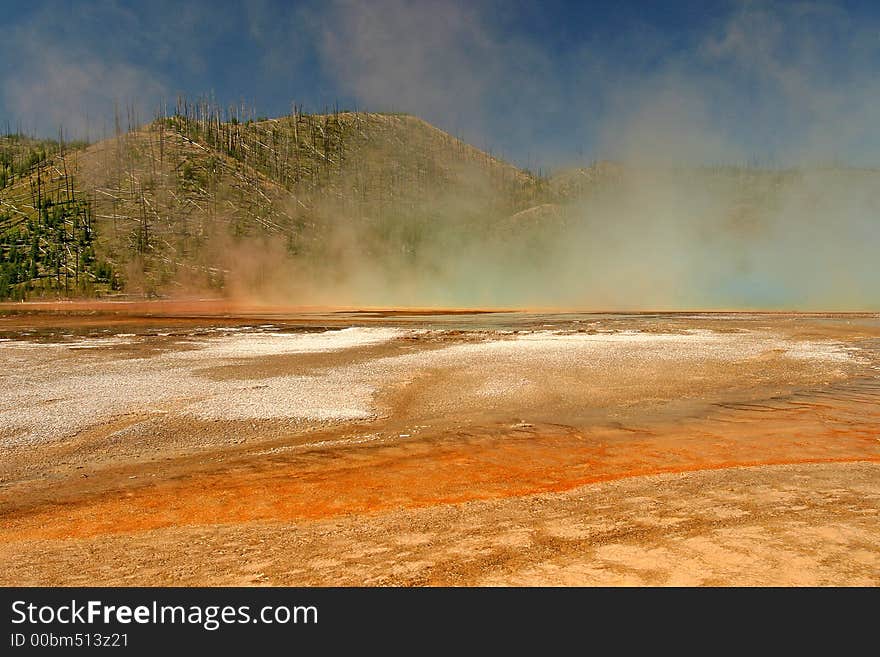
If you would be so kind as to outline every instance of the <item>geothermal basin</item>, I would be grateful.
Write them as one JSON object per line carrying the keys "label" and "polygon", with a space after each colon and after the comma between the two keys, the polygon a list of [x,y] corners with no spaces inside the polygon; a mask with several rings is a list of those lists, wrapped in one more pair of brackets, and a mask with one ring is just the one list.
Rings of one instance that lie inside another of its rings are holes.
{"label": "geothermal basin", "polygon": [[880,317],[873,315],[451,312],[197,311],[159,304],[81,305],[8,304],[0,317],[0,585],[878,585],[880,576]]}

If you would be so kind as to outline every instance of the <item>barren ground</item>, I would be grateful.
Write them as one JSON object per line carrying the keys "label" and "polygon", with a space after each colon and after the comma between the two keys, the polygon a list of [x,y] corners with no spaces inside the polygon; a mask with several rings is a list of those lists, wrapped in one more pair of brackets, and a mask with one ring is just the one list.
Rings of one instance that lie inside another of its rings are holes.
{"label": "barren ground", "polygon": [[876,316],[728,315],[638,315],[329,313],[229,315],[87,308],[75,312],[26,306],[6,309],[0,320],[0,585],[184,584],[625,585],[635,584],[874,585],[880,583],[880,322]]}

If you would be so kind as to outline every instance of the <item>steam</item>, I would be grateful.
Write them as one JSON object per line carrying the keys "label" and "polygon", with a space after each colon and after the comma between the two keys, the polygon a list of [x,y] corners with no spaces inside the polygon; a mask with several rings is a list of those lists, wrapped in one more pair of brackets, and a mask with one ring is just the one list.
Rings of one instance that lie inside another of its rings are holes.
{"label": "steam", "polygon": [[[613,21],[615,13],[595,17],[550,3],[538,9],[498,2],[376,0],[367,4],[348,0],[288,2],[261,0],[236,9],[201,0],[184,3],[161,0],[130,8],[109,0],[82,2],[74,12],[66,2],[43,0],[13,14],[0,49],[3,60],[11,63],[0,79],[0,113],[39,132],[54,135],[62,122],[70,133],[88,117],[112,122],[113,105],[138,104],[143,121],[152,116],[163,97],[216,93],[220,103],[254,102],[260,115],[288,113],[292,99],[316,111],[335,104],[415,114],[479,147],[488,147],[523,167],[550,169],[602,159],[793,166],[836,163],[861,166],[880,166],[880,134],[876,130],[880,92],[880,22],[876,16],[852,12],[833,2],[783,3],[733,2],[715,16],[680,9],[688,29],[652,24],[630,12],[629,19]],[[576,33],[566,22],[575,13]],[[556,33],[568,26],[565,38]]]}
{"label": "steam", "polygon": [[[250,3],[240,38],[258,44],[259,54],[240,84],[269,93],[279,79],[307,81],[325,94],[316,105],[328,103],[328,93],[369,109],[409,112],[530,168],[552,169],[548,194],[502,215],[494,211],[491,183],[470,172],[469,199],[461,191],[435,196],[429,213],[396,214],[381,218],[381,228],[330,202],[315,210],[321,243],[291,260],[284,247],[261,238],[217,247],[232,295],[275,303],[350,306],[489,306],[642,309],[747,308],[821,310],[879,310],[880,196],[880,45],[878,21],[831,3],[734,3],[727,15],[703,20],[679,39],[642,23],[615,34],[592,30],[573,43],[507,20],[508,3],[374,1],[369,3],[342,1],[286,7],[287,3]],[[212,69],[203,50],[238,22],[222,11],[210,34],[189,44],[162,31],[158,48],[182,61],[183,74],[162,69],[160,56],[147,66],[116,46],[106,54],[88,46],[48,40],[51,12],[44,12],[13,34],[19,65],[1,81],[5,111],[30,116],[40,125],[66,123],[88,108],[131,96],[152,99]],[[186,3],[196,15],[214,15],[208,4]],[[304,89],[289,86],[282,95],[302,101]],[[579,193],[562,193],[567,180],[581,189]],[[590,167],[597,160],[615,161],[616,167]],[[282,72],[287,61],[297,70]]]}
{"label": "steam", "polygon": [[[121,125],[124,130],[128,123],[127,113],[133,114],[132,121],[146,121],[154,116],[158,101],[167,91],[161,76],[123,54],[113,39],[128,34],[127,43],[132,43],[137,32],[137,21],[114,3],[101,2],[90,8],[79,6],[74,17],[69,5],[51,2],[42,7],[36,6],[27,20],[5,32],[0,54],[6,62],[12,62],[0,79],[0,106],[13,129],[19,124],[24,132],[55,137],[61,128],[67,137],[82,139],[111,135],[113,131],[116,111],[121,117]],[[100,14],[106,25],[89,24],[96,14]],[[79,30],[71,28],[79,20]]]}
{"label": "steam", "polygon": [[[880,23],[876,17],[856,16],[834,3],[731,3],[729,12],[697,23],[692,33],[673,35],[633,19],[625,25],[594,28],[586,20],[583,38],[557,43],[552,32],[512,27],[500,5],[453,2],[417,3],[395,0],[361,3],[337,1],[307,23],[323,69],[343,91],[367,107],[414,113],[481,146],[488,144],[524,166],[551,168],[603,159],[682,164],[757,164],[776,167],[837,163],[860,166],[880,166],[880,136],[874,128],[880,115],[880,80],[875,73],[880,62]],[[526,17],[540,25],[540,13]]]}
{"label": "steam", "polygon": [[356,218],[341,217],[328,234],[320,255],[293,263],[279,253],[267,260],[268,245],[230,252],[237,263],[260,262],[258,277],[251,266],[238,266],[233,285],[239,298],[270,303],[355,307],[473,307],[599,310],[766,310],[843,311],[880,309],[880,273],[873,263],[880,248],[876,219],[880,201],[880,173],[847,169],[774,171],[643,166],[623,166],[575,200],[541,207],[532,220],[527,212],[475,226],[455,224],[460,208],[452,198],[436,207],[443,215],[439,225],[407,253],[400,252],[401,243],[388,239],[377,252],[367,247],[375,238],[368,227],[357,228]]}
{"label": "steam", "polygon": [[[625,309],[746,308],[824,310],[877,309],[880,305],[880,270],[871,263],[880,251],[880,171],[868,168],[880,165],[880,100],[878,24],[855,17],[836,5],[741,3],[724,19],[710,24],[682,50],[672,49],[660,34],[646,51],[662,55],[650,64],[627,57],[622,47],[592,42],[570,56],[578,65],[572,86],[548,65],[548,56],[522,35],[503,38],[493,28],[491,8],[479,11],[448,3],[440,7],[388,0],[380,3],[337,3],[320,39],[324,63],[355,96],[373,104],[393,99],[398,108],[459,125],[462,106],[474,117],[467,130],[492,134],[494,120],[530,150],[540,148],[541,131],[549,120],[562,119],[549,143],[558,147],[559,134],[582,137],[594,154],[624,163],[617,179],[592,186],[585,195],[556,199],[558,207],[533,226],[489,219],[485,232],[473,231],[463,240],[439,232],[421,244],[412,263],[390,258],[358,268],[356,254],[346,254],[347,267],[329,297],[379,305],[524,306]],[[447,207],[445,224],[456,225],[454,207]],[[429,40],[421,39],[427,25],[436,25]],[[519,98],[507,81],[519,85]]]}
{"label": "steam", "polygon": [[668,57],[650,74],[625,75],[606,90],[614,108],[599,123],[598,139],[602,150],[620,159],[713,164],[757,164],[774,167],[789,167],[826,165],[873,166],[880,164],[880,140],[872,127],[880,116],[877,103],[880,87],[875,72],[880,55],[876,21],[859,22],[843,10],[827,4],[777,5],[744,2],[739,9],[696,42],[688,52]]}

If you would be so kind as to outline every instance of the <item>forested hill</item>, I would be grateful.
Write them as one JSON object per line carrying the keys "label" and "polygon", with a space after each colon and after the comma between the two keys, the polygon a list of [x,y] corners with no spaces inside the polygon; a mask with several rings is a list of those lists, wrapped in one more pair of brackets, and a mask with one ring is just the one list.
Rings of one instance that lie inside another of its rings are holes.
{"label": "forested hill", "polygon": [[118,293],[171,294],[186,289],[223,289],[231,264],[226,258],[236,244],[259,243],[299,260],[325,258],[342,226],[358,232],[358,248],[371,258],[417,251],[420,243],[453,219],[460,225],[485,224],[530,206],[542,183],[535,177],[469,145],[410,115],[342,112],[316,115],[298,112],[279,119],[243,120],[227,116],[225,121],[206,104],[183,105],[176,114],[88,146],[15,137],[4,137],[0,175],[0,297],[16,299],[52,296],[92,296]]}
{"label": "forested hill", "polygon": [[[583,295],[605,284],[654,287],[658,275],[694,261],[702,274],[714,271],[723,287],[751,274],[752,268],[774,269],[782,252],[797,260],[837,224],[852,226],[855,235],[876,216],[880,171],[839,168],[796,170],[720,167],[637,166],[602,161],[537,177],[467,144],[414,116],[363,112],[301,113],[274,119],[245,119],[231,111],[222,115],[205,103],[183,104],[172,114],[90,145],[9,136],[0,138],[0,299],[70,298],[81,296],[257,293],[284,302],[407,304],[532,303],[554,293],[564,303],[582,303]],[[870,240],[860,239],[843,249],[849,255],[873,250]],[[638,263],[645,273],[634,276],[621,263]]]}

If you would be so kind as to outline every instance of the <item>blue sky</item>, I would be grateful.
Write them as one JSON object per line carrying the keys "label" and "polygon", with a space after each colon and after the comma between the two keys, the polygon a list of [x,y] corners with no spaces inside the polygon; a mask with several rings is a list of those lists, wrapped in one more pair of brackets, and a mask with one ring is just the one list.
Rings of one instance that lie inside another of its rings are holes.
{"label": "blue sky", "polygon": [[6,4],[0,15],[0,118],[39,133],[56,133],[59,123],[69,132],[95,137],[107,129],[114,102],[137,106],[139,118],[148,119],[163,99],[212,93],[222,104],[245,102],[262,115],[287,114],[293,101],[316,111],[328,106],[412,112],[455,134],[525,166],[546,168],[607,157],[706,163],[758,163],[771,165],[816,162],[880,165],[880,138],[875,127],[880,119],[880,8],[876,2],[745,2],[726,0],[671,2],[476,2],[382,0],[354,2],[210,1],[38,0]]}

